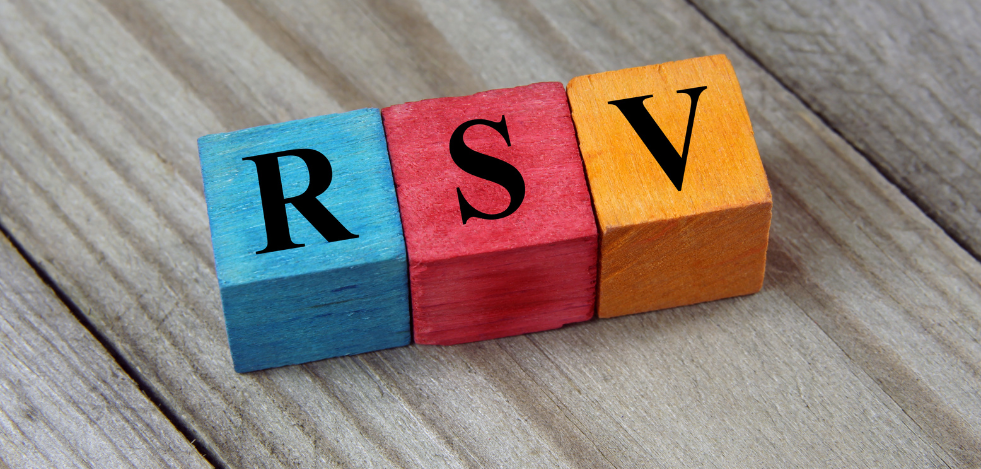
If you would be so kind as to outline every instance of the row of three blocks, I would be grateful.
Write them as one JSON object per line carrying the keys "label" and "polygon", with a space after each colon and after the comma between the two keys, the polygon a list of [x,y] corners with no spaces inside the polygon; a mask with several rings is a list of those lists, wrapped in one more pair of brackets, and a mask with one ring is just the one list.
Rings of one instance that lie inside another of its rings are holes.
{"label": "row of three blocks", "polygon": [[379,109],[366,109],[202,137],[199,144],[218,277],[230,347],[236,371],[243,372],[406,345],[410,342],[449,345],[547,330],[598,316],[611,317],[752,293],[761,288],[770,218],[770,194],[736,76],[724,55],[577,77],[566,88],[560,83],[543,83],[455,98],[438,98]]}

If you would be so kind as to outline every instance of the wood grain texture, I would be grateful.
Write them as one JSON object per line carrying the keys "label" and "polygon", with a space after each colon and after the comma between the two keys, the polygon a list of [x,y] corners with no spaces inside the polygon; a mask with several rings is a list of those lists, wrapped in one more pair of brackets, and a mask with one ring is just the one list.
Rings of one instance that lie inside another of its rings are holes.
{"label": "wood grain texture", "polygon": [[797,94],[831,126],[866,155],[917,204],[978,258],[981,254],[981,156],[981,59],[981,9],[975,1],[932,2],[911,0],[893,2],[872,0],[823,2],[803,0],[736,1],[694,0],[695,4]]}
{"label": "wood grain texture", "polygon": [[218,280],[230,349],[236,371],[244,372],[408,345],[410,341],[409,297],[406,252],[380,110],[369,108],[201,137],[199,147]]}
{"label": "wood grain texture", "polygon": [[106,351],[44,283],[4,237],[0,236],[0,385],[0,467],[211,467],[140,390]]}
{"label": "wood grain texture", "polygon": [[425,100],[389,107],[382,110],[406,238],[412,299],[413,333],[415,343],[449,345],[543,331],[594,317],[597,255],[597,231],[576,137],[563,84],[554,82],[484,92],[469,96]]}
{"label": "wood grain texture", "polygon": [[[596,467],[745,466],[936,467],[980,465],[981,267],[862,157],[687,3],[508,1],[452,5],[434,0],[405,3],[258,2],[81,0],[45,1],[3,0],[0,8],[0,220],[172,411],[220,461],[232,467],[413,466]],[[234,374],[227,354],[194,141],[201,135],[351,109],[351,99],[372,106],[514,86],[719,53],[727,54],[738,74],[772,192],[774,207],[765,286],[758,295],[584,324],[542,333],[451,347],[413,346],[242,375]]]}
{"label": "wood grain texture", "polygon": [[568,93],[601,235],[597,316],[606,318],[755,293],[762,287],[771,214],[772,199],[738,81],[726,56],[718,55],[576,77],[569,84]]}

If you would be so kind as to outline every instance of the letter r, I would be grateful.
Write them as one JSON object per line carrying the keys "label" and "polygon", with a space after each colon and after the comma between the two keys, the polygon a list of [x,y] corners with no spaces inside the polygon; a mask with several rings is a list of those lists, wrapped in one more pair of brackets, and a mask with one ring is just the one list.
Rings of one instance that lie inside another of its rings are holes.
{"label": "letter r", "polygon": [[[332,180],[332,168],[327,158],[320,152],[310,149],[295,149],[242,158],[252,161],[256,166],[267,239],[267,246],[255,254],[259,254],[297,248],[305,246],[293,242],[290,236],[286,208],[286,204],[292,204],[307,221],[329,242],[357,238],[358,236],[349,232],[316,198],[329,187]],[[289,155],[296,156],[303,160],[309,172],[309,185],[302,194],[287,199],[284,195],[278,158]]]}

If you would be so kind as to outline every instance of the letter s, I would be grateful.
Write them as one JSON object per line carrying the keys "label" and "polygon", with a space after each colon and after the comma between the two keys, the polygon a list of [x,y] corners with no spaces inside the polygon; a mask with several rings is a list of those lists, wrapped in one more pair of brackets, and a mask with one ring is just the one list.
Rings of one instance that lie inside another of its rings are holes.
{"label": "letter s", "polygon": [[500,123],[482,119],[476,119],[465,122],[456,129],[450,138],[450,154],[454,162],[464,171],[472,175],[501,185],[508,193],[510,197],[510,202],[507,208],[498,214],[489,214],[481,212],[468,203],[458,186],[457,191],[463,225],[472,217],[490,220],[503,218],[515,212],[523,201],[525,190],[524,180],[519,171],[513,166],[499,159],[480,153],[469,148],[464,142],[463,137],[466,130],[475,125],[485,125],[495,130],[502,135],[507,145],[511,146],[505,118],[503,114]]}

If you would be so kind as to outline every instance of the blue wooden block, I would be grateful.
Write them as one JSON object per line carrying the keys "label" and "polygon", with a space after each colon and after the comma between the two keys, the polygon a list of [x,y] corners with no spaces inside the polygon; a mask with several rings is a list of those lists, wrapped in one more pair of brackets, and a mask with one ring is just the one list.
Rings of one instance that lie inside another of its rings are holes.
{"label": "blue wooden block", "polygon": [[198,142],[217,272],[230,348],[236,372],[244,372],[407,345],[410,340],[409,295],[405,246],[382,123],[378,109],[365,109],[202,137]]}

